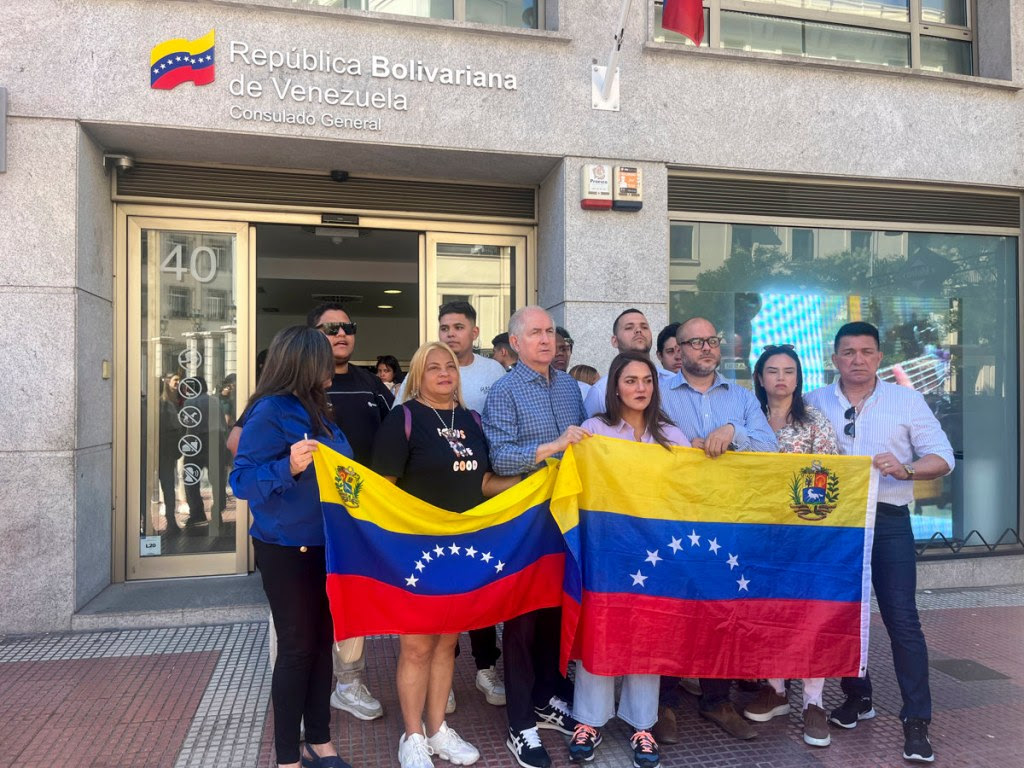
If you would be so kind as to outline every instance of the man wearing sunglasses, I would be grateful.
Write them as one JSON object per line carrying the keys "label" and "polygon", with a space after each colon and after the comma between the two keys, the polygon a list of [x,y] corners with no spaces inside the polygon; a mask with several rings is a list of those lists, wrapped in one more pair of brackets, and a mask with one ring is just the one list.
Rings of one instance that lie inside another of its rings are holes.
{"label": "man wearing sunglasses", "polygon": [[[693,447],[700,448],[713,460],[729,450],[776,452],[778,448],[775,436],[752,392],[718,373],[721,360],[721,337],[712,323],[705,318],[693,317],[678,327],[676,338],[682,352],[682,366],[679,372],[662,384],[662,408],[690,441]],[[739,739],[753,739],[758,733],[738,712],[730,699],[731,679],[701,679],[700,715],[718,725],[729,734]],[[667,721],[659,727],[671,734],[674,729],[674,715],[670,708],[658,712]]]}
{"label": "man wearing sunglasses", "polygon": [[[378,378],[361,367],[349,363],[355,351],[357,327],[341,304],[330,302],[318,305],[307,316],[307,325],[321,331],[330,342],[335,363],[335,374],[327,393],[332,405],[335,420],[352,446],[354,460],[368,466],[371,460],[373,441],[378,428],[392,406],[393,396]],[[383,716],[382,706],[361,681],[362,672],[365,667],[365,650],[362,638],[352,638],[334,646],[334,674],[339,679],[331,697],[331,705],[362,720],[372,720]]]}
{"label": "man wearing sunglasses", "polygon": [[[876,374],[882,360],[877,327],[863,321],[844,324],[836,334],[832,359],[839,375],[834,383],[806,394],[805,401],[825,414],[835,426],[841,454],[873,456],[873,465],[880,473],[872,554],[872,582],[883,622],[891,640],[895,672],[902,696],[901,718],[905,739],[903,759],[931,763],[935,756],[927,734],[931,713],[927,650],[916,607],[916,559],[914,536],[909,517],[909,504],[914,499],[913,480],[933,480],[951,473],[955,461],[949,440],[921,394],[908,387],[881,381]],[[875,717],[870,677],[842,679],[846,701],[830,713],[831,723],[852,730],[859,721]]]}

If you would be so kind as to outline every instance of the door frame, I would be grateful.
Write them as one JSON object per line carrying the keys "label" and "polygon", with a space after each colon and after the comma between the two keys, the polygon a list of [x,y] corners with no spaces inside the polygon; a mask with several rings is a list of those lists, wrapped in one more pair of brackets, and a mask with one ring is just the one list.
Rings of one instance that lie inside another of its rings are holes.
{"label": "door frame", "polygon": [[[246,545],[239,544],[234,553],[184,556],[162,566],[157,562],[163,558],[140,558],[136,550],[132,561],[128,543],[129,515],[129,500],[138,498],[140,478],[132,476],[128,452],[130,426],[139,435],[140,415],[128,409],[129,382],[138,382],[141,351],[130,347],[131,298],[138,302],[142,284],[128,285],[133,273],[129,268],[129,258],[138,253],[129,246],[134,226],[141,222],[157,222],[153,228],[204,229],[239,234],[236,267],[240,272],[238,311],[239,359],[237,405],[242,408],[252,388],[251,376],[256,353],[255,325],[256,241],[255,225],[262,223],[324,226],[322,214],[268,209],[225,208],[167,204],[115,203],[114,306],[114,458],[111,478],[114,502],[111,549],[112,553],[111,582],[139,579],[247,573],[253,569],[252,546],[242,522],[249,517],[244,502],[240,502],[236,535],[244,537]],[[516,260],[514,307],[518,308],[537,301],[537,229],[535,224],[507,224],[490,221],[458,220],[355,214],[352,227],[412,231],[419,232],[420,342],[437,336],[436,276],[427,242],[471,236],[483,243],[521,246],[523,257]],[[130,572],[129,563],[148,559],[144,575]],[[212,558],[210,567],[193,568],[196,557]]]}

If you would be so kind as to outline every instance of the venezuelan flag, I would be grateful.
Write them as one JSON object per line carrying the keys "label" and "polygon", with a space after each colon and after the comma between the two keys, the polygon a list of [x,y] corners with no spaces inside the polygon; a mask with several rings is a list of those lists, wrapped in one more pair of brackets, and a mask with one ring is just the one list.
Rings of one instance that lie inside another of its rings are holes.
{"label": "venezuelan flag", "polygon": [[566,579],[561,656],[563,665],[570,659],[581,659],[588,670],[603,675],[642,673],[721,678],[822,677],[863,674],[867,665],[871,551],[877,478],[868,457],[730,453],[711,461],[696,449],[663,447],[593,436],[564,453],[550,504],[568,545],[578,577]]}
{"label": "venezuelan flag", "polygon": [[448,633],[486,627],[536,609],[562,605],[565,552],[563,538],[550,512],[549,502],[557,470],[551,465],[484,504],[460,514],[440,509],[411,496],[377,474],[321,445],[314,455],[327,539],[327,586],[336,640],[375,634]]}
{"label": "venezuelan flag", "polygon": [[152,48],[150,65],[151,89],[172,89],[183,82],[191,81],[198,86],[213,82],[215,75],[215,35],[212,29],[207,35],[192,41],[179,38],[169,40],[161,43]]}

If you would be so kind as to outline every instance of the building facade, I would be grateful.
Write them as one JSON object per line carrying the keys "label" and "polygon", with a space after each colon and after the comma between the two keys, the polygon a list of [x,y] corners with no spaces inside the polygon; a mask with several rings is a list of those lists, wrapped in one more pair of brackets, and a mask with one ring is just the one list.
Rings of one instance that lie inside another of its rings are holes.
{"label": "building facade", "polygon": [[[0,449],[5,491],[0,499],[0,633],[67,629],[75,613],[112,582],[248,572],[253,569],[243,508],[224,487],[230,464],[223,441],[253,382],[259,355],[274,334],[324,299],[343,301],[358,324],[356,358],[370,365],[383,353],[407,361],[418,344],[436,334],[436,309],[447,300],[468,299],[479,309],[483,351],[518,305],[542,303],[575,337],[573,361],[608,367],[612,319],[627,305],[644,310],[655,329],[696,313],[711,317],[725,335],[723,368],[742,383],[765,343],[794,343],[805,362],[808,387],[831,382],[830,340],[840,323],[861,318],[880,325],[887,377],[921,390],[951,437],[959,464],[950,478],[915,485],[914,524],[927,583],[937,586],[1015,582],[1024,579],[1020,537],[1020,247],[1024,152],[1024,4],[1021,0],[854,0],[844,3],[707,0],[701,47],[661,28],[661,2],[633,0],[623,31],[616,86],[605,100],[601,73],[617,34],[620,0],[233,0],[160,3],[143,0],[33,0],[0,8],[0,93],[5,97],[0,168],[0,336],[3,352]],[[641,186],[642,208],[586,209],[580,203],[586,177],[599,189]]]}

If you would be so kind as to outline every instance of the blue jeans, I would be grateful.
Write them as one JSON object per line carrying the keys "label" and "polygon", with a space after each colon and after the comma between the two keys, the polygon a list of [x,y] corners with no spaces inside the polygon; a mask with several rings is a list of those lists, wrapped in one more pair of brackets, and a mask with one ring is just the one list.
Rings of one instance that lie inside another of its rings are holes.
{"label": "blue jeans", "polygon": [[[917,718],[930,722],[932,711],[929,685],[927,648],[916,605],[916,557],[913,534],[907,507],[897,507],[880,503],[876,516],[872,557],[872,583],[882,619],[890,638],[895,672],[903,700],[900,719]],[[871,697],[872,689],[869,675],[862,678],[843,678],[841,686],[846,696]]]}
{"label": "blue jeans", "polygon": [[[577,661],[573,710],[573,717],[581,723],[597,728],[603,727],[615,713],[614,689],[616,677],[596,675],[587,671],[581,661]],[[618,710],[618,718],[639,730],[649,730],[657,722],[659,685],[661,678],[656,674],[631,674],[622,676],[622,685]]]}

